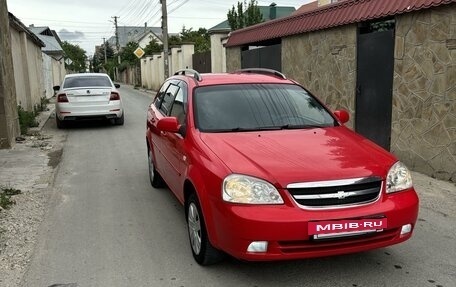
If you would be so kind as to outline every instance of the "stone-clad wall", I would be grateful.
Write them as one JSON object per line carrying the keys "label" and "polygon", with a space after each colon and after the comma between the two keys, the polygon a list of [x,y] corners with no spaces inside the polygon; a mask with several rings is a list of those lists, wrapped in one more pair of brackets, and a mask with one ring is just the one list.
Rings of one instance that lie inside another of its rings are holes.
{"label": "stone-clad wall", "polygon": [[241,69],[241,48],[239,47],[229,47],[231,48],[226,48],[226,66],[227,72],[232,72]]}
{"label": "stone-clad wall", "polygon": [[296,36],[288,37],[282,39],[282,70],[284,74],[300,83],[319,98],[332,110],[341,109],[347,109],[351,115],[351,119],[347,126],[353,127],[354,122],[355,102],[356,64],[356,25],[348,25],[331,29],[318,31]]}
{"label": "stone-clad wall", "polygon": [[442,179],[456,181],[456,3],[438,8],[402,15],[396,17],[395,69],[394,75],[391,146],[393,153],[397,154],[411,169]]}

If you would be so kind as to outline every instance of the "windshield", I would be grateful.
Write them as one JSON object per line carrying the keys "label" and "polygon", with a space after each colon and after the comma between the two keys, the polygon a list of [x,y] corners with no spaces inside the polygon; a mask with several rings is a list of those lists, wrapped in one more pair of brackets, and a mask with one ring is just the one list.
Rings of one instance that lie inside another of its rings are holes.
{"label": "windshield", "polygon": [[65,79],[64,83],[63,88],[68,88],[87,87],[113,87],[109,78],[105,76],[78,76],[76,77],[69,77]]}
{"label": "windshield", "polygon": [[334,119],[321,104],[317,101],[302,88],[296,85],[280,84],[234,84],[196,88],[195,93],[195,101],[196,123],[197,128],[205,132],[217,132],[297,128],[322,127],[334,126],[336,123]]}

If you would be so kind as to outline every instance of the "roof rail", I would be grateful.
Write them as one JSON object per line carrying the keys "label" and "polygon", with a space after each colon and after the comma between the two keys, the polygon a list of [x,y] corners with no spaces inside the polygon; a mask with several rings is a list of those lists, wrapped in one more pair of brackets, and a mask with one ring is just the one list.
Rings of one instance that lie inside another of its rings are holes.
{"label": "roof rail", "polygon": [[200,73],[197,71],[193,69],[181,69],[174,73],[174,75],[183,75],[192,74],[195,79],[200,82],[201,80],[202,82],[202,77]]}
{"label": "roof rail", "polygon": [[236,70],[234,73],[248,73],[267,74],[271,74],[280,77],[285,80],[288,78],[282,73],[278,71],[272,69],[260,68],[247,68],[245,69]]}

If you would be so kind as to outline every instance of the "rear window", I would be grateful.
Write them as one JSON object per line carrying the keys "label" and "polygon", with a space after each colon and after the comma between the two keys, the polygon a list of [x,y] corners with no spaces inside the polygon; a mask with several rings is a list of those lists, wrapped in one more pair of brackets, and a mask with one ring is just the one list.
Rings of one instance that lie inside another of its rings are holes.
{"label": "rear window", "polygon": [[305,90],[299,86],[286,84],[235,84],[203,87],[195,89],[195,99],[196,125],[201,131],[210,132],[221,132],[295,128],[324,127],[337,125],[334,119],[326,109],[312,96]]}
{"label": "rear window", "polygon": [[69,77],[65,79],[63,87],[64,89],[67,88],[88,87],[113,87],[109,78],[105,76],[79,76],[77,77]]}

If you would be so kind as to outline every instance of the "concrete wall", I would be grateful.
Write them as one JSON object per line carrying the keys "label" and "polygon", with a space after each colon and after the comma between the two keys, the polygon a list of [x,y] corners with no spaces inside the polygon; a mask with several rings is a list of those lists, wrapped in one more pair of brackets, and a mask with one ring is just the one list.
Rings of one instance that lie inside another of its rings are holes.
{"label": "concrete wall", "polygon": [[[28,37],[27,39],[27,52],[28,50],[27,59],[27,63],[29,71],[30,82],[31,107],[27,107],[27,110],[33,110],[35,106],[39,105],[41,101],[41,98],[45,97],[45,91],[43,77],[42,73],[43,69],[43,63],[41,47],[36,46]],[[16,81],[16,86],[23,83]]]}
{"label": "concrete wall", "polygon": [[349,111],[352,116],[348,126],[353,127],[354,120],[353,116],[355,111],[356,65],[356,25],[350,25],[314,32],[282,39],[282,70],[284,74],[300,83],[308,89],[325,103],[333,110],[340,109],[345,109]]}
{"label": "concrete wall", "polygon": [[[158,90],[161,85],[165,80],[164,71],[164,60],[163,53],[155,54],[151,56],[147,56],[140,60],[141,65],[140,69],[141,73],[141,78],[140,82],[143,88],[154,90]],[[194,52],[194,48],[193,44],[184,44],[179,47],[173,47],[169,56],[169,66],[170,76],[174,74],[178,70],[186,68],[192,68],[192,56]]]}
{"label": "concrete wall", "polygon": [[14,75],[16,91],[17,104],[22,106],[26,111],[32,111],[36,105],[40,104],[41,98],[45,96],[45,91],[42,73],[43,73],[43,61],[41,47],[37,46],[34,42],[27,37],[26,33],[18,31],[14,29],[10,29],[12,47],[13,63]]}
{"label": "concrete wall", "polygon": [[[14,82],[12,51],[12,46],[10,32],[8,13],[6,9],[0,11],[0,148],[10,148],[15,144],[15,139],[20,133],[18,118],[16,99],[15,95],[16,93]],[[6,0],[0,0],[0,7],[6,7]]]}
{"label": "concrete wall", "polygon": [[21,33],[14,29],[10,29],[11,39],[11,46],[15,48],[12,49],[12,53],[14,68],[13,66],[15,83],[22,82],[22,85],[16,85],[16,98],[17,102],[16,105],[20,105],[25,108],[25,107],[29,106],[30,96],[28,69],[26,65],[26,61],[23,61],[23,55],[26,55],[25,48],[21,43]]}
{"label": "concrete wall", "polygon": [[215,33],[210,36],[211,46],[211,69],[212,73],[221,73],[226,72],[226,51],[224,46],[223,45],[223,40],[227,37],[228,33]]}
{"label": "concrete wall", "polygon": [[43,72],[42,70],[43,76],[43,85],[46,98],[50,98],[54,95],[52,87],[54,86],[53,72],[52,61],[52,57],[49,56],[45,54],[42,55],[43,63]]}
{"label": "concrete wall", "polygon": [[64,65],[64,59],[56,60],[55,58],[48,55],[42,52],[43,64],[43,69],[42,73],[43,81],[43,85],[45,96],[48,99],[54,96],[53,87],[57,85],[62,85],[61,84],[66,73]]}
{"label": "concrete wall", "polygon": [[126,84],[136,86],[141,85],[140,70],[141,69],[135,66],[131,66],[133,67],[127,67],[126,69],[119,73],[120,74],[119,81]]}
{"label": "concrete wall", "polygon": [[63,58],[59,60],[54,59],[52,60],[53,78],[53,85],[61,85],[66,74],[66,71],[65,67],[64,58]]}
{"label": "concrete wall", "polygon": [[393,96],[392,130],[391,141],[392,151],[413,169],[441,179],[456,181],[456,4],[419,12],[407,14],[397,17],[396,30],[395,66]]}

